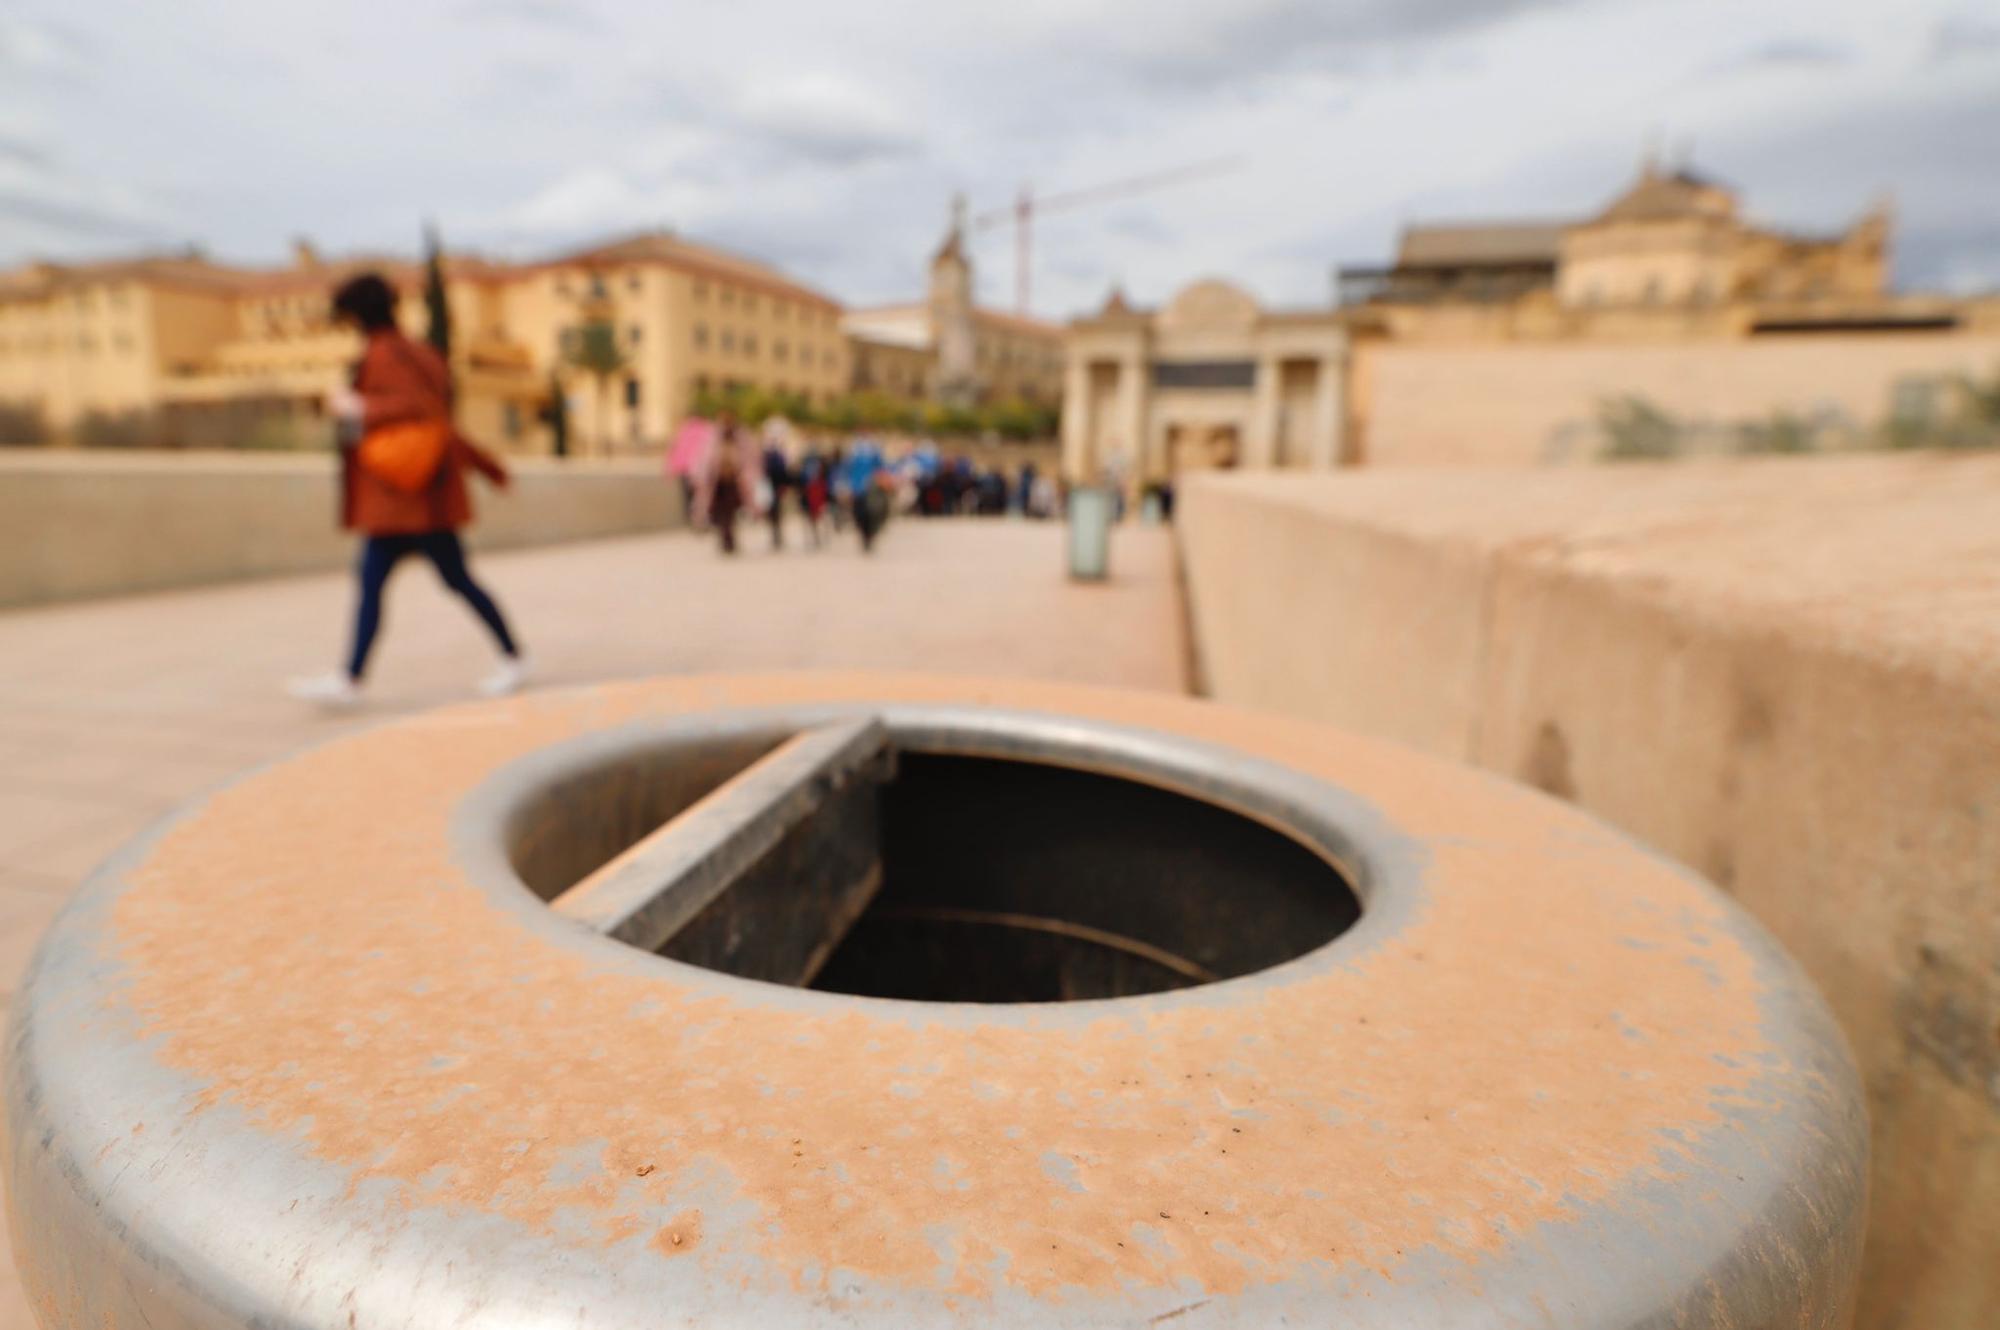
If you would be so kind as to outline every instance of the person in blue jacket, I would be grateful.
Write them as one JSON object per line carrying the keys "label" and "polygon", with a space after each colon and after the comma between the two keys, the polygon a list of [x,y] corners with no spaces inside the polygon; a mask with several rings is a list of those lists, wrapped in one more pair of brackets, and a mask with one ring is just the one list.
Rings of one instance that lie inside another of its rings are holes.
{"label": "person in blue jacket", "polygon": [[865,551],[871,551],[875,538],[888,518],[889,496],[883,485],[886,463],[879,444],[871,439],[864,438],[857,441],[846,457],[840,478],[841,486],[847,497]]}

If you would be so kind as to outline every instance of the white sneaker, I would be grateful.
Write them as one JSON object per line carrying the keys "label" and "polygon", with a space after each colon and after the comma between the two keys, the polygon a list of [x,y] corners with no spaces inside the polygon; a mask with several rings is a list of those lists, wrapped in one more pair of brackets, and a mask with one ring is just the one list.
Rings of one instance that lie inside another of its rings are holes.
{"label": "white sneaker", "polygon": [[287,686],[287,692],[296,699],[311,702],[329,709],[346,709],[357,705],[361,699],[361,688],[349,675],[339,671],[332,671],[321,675],[292,679]]}
{"label": "white sneaker", "polygon": [[529,662],[525,656],[504,658],[492,673],[478,684],[480,693],[489,697],[502,697],[518,692],[529,680],[531,673]]}

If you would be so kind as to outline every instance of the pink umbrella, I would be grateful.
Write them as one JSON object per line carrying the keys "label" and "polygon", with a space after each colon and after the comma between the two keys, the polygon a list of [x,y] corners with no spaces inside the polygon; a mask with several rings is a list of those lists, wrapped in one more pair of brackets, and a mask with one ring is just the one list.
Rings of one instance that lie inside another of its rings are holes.
{"label": "pink umbrella", "polygon": [[679,427],[668,449],[666,467],[669,475],[690,475],[702,465],[714,441],[716,427],[713,422],[697,417],[690,417]]}

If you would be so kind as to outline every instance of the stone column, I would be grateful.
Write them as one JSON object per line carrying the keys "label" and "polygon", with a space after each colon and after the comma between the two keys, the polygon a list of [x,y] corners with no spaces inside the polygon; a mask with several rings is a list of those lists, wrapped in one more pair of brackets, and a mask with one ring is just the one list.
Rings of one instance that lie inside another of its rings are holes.
{"label": "stone column", "polygon": [[1246,469],[1267,470],[1277,465],[1279,442],[1279,423],[1282,404],[1283,361],[1278,355],[1267,353],[1258,356],[1251,413],[1247,428],[1241,465]]}
{"label": "stone column", "polygon": [[1089,437],[1095,410],[1089,357],[1073,347],[1067,357],[1061,417],[1061,466],[1063,477],[1074,483],[1086,479],[1093,465],[1092,456],[1096,442]]}
{"label": "stone column", "polygon": [[1314,405],[1309,467],[1314,470],[1332,470],[1339,464],[1341,435],[1344,425],[1343,381],[1346,347],[1344,339],[1326,349],[1319,360]]}
{"label": "stone column", "polygon": [[1142,350],[1128,350],[1121,359],[1119,369],[1120,393],[1115,438],[1097,440],[1097,461],[1100,465],[1117,460],[1122,463],[1123,478],[1128,485],[1143,474],[1147,466],[1149,443],[1147,438],[1150,383],[1149,368]]}

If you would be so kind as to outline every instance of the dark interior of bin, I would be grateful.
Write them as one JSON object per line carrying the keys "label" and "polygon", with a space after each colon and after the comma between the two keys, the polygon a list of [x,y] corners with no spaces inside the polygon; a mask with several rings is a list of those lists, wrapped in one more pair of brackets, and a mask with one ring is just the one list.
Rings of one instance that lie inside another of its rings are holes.
{"label": "dark interior of bin", "polygon": [[821,990],[914,1000],[989,1002],[1059,1001],[1152,992],[1251,973],[1299,956],[1341,934],[1359,918],[1359,900],[1333,866],[1291,838],[1218,805],[1119,777],[1013,760],[906,754],[882,793],[884,886],[811,985]]}
{"label": "dark interior of bin", "polygon": [[[878,789],[882,888],[833,950],[809,986],[824,991],[919,1001],[1046,1002],[1144,994],[1254,973],[1311,951],[1353,926],[1361,910],[1355,892],[1336,867],[1293,838],[1216,803],[1121,777],[1033,761],[904,752],[894,778]],[[520,811],[510,829],[511,859],[524,882],[546,900],[565,890],[774,747],[779,737],[735,737],[634,754],[569,775]]]}

